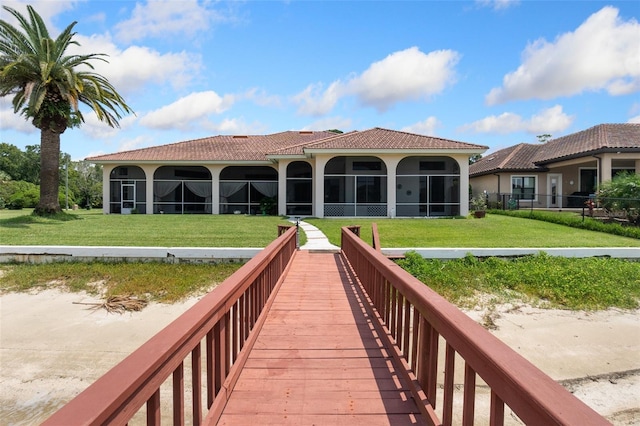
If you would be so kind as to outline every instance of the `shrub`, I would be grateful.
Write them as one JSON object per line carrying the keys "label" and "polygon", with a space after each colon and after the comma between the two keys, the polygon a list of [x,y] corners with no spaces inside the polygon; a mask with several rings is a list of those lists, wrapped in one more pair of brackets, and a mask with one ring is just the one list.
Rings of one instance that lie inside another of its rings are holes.
{"label": "shrub", "polygon": [[619,174],[613,179],[602,184],[597,195],[598,201],[602,207],[613,212],[623,212],[632,222],[637,222],[640,212],[640,176],[634,173],[624,172]]}
{"label": "shrub", "polygon": [[7,204],[7,208],[11,210],[19,210],[23,209],[25,205],[25,201],[23,197],[20,196],[20,194],[14,194],[9,200]]}
{"label": "shrub", "polygon": [[7,181],[0,185],[0,195],[5,201],[6,207],[10,209],[27,208],[32,208],[36,206],[39,200],[39,187],[33,183],[22,181]]}

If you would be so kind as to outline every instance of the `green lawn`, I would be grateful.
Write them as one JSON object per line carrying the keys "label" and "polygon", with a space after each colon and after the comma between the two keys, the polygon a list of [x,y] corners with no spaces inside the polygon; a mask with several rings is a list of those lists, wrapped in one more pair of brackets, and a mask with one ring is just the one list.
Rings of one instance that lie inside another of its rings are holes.
{"label": "green lawn", "polygon": [[[47,245],[209,247],[264,247],[276,238],[278,224],[291,224],[286,218],[274,216],[214,215],[105,215],[98,210],[72,212],[68,216],[68,220],[39,218],[31,215],[27,210],[20,211],[0,210],[0,245]],[[485,219],[388,219],[384,218],[326,219],[306,219],[325,233],[333,244],[340,245],[340,227],[347,225],[361,225],[361,238],[371,243],[371,223],[375,221],[378,226],[383,247],[583,247],[640,247],[640,239],[617,236],[606,233],[584,230],[536,220],[488,214]],[[300,242],[306,241],[303,234]]]}
{"label": "green lawn", "polygon": [[69,214],[71,220],[48,219],[32,216],[30,210],[16,211],[0,210],[0,245],[50,245],[123,246],[198,247],[264,247],[277,237],[278,225],[283,224],[293,225],[284,218],[273,216],[214,215],[104,215],[101,210],[77,211]]}
{"label": "green lawn", "polygon": [[306,221],[317,227],[325,233],[333,244],[340,245],[340,227],[350,225],[361,225],[361,238],[371,244],[371,222],[377,222],[380,235],[381,245],[386,248],[403,247],[413,248],[426,247],[466,247],[471,248],[490,247],[533,247],[537,248],[554,247],[640,247],[640,239],[617,236],[605,233],[572,228],[566,226],[535,220],[488,214],[484,219],[352,219],[310,219]]}
{"label": "green lawn", "polygon": [[[453,262],[419,261],[408,256],[406,268],[453,301],[460,303],[477,292],[488,292],[500,296],[540,298],[553,305],[575,309],[597,309],[610,306],[625,308],[637,306],[638,294],[638,262],[572,259],[567,260],[534,256],[535,265],[523,264],[523,269],[517,269],[518,262],[508,262],[497,259],[482,262],[468,259]],[[0,210],[0,245],[177,246],[208,247],[265,247],[276,237],[278,224],[291,224],[283,217],[230,215],[105,215],[100,211],[79,211],[54,219],[33,217],[29,211]],[[211,288],[235,271],[238,265],[106,264],[94,263],[72,263],[3,265],[4,274],[0,278],[0,291],[18,291],[57,286],[73,291],[98,292],[103,289],[107,295],[130,294],[154,300],[170,302]],[[640,247],[640,240],[529,219],[490,214],[483,219],[374,219],[379,228],[383,247],[592,247]],[[339,245],[341,226],[361,225],[361,238],[371,243],[371,219],[312,219],[306,219],[326,233],[334,244]],[[599,286],[592,285],[591,278],[600,273]],[[528,277],[540,288],[527,284]],[[95,282],[102,283],[100,289],[92,288]],[[444,276],[442,284],[435,279]]]}

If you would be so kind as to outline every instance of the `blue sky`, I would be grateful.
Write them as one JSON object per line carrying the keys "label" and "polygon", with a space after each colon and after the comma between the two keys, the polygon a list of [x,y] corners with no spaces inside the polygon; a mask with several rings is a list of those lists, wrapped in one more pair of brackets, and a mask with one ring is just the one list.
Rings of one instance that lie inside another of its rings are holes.
{"label": "blue sky", "polygon": [[[109,54],[109,64],[96,63],[96,70],[108,78],[136,113],[121,120],[121,129],[111,129],[82,107],[87,122],[80,128],[67,130],[61,137],[61,150],[78,160],[89,156],[164,144],[220,134],[266,134],[289,130],[360,130],[381,127],[488,145],[491,151],[522,142],[537,142],[536,135],[549,134],[558,137],[602,123],[640,122],[640,3],[635,1],[612,2],[590,1],[234,1],[48,1],[29,1],[43,17],[54,35],[75,20],[80,52]],[[0,140],[22,148],[39,143],[39,132],[22,117],[14,114],[8,97],[0,99]],[[5,5],[24,11],[26,2],[4,1]],[[11,17],[3,10],[2,20]]]}

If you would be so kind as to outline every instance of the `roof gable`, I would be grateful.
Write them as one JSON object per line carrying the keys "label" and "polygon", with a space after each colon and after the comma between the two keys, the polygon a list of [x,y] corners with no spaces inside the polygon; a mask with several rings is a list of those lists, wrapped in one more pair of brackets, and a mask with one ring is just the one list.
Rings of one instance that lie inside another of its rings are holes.
{"label": "roof gable", "polygon": [[640,151],[640,124],[634,123],[624,123],[620,124],[601,124],[579,132],[555,139],[541,145],[534,159],[535,164],[545,164],[573,158],[588,156],[600,153],[622,150],[627,151]]}
{"label": "roof gable", "polygon": [[545,169],[536,165],[533,160],[540,146],[531,144],[522,143],[492,153],[470,165],[469,172],[470,176],[478,176],[501,171],[544,171]]}
{"label": "roof gable", "polygon": [[380,128],[376,127],[365,131],[346,133],[333,138],[321,140],[305,146],[305,150],[338,150],[342,149],[359,150],[413,150],[417,149],[426,150],[439,150],[460,149],[485,150],[489,147],[480,145],[434,137]]}
{"label": "roof gable", "polygon": [[547,171],[546,166],[552,163],[574,158],[587,157],[606,152],[640,152],[640,124],[630,123],[620,124],[601,124],[579,132],[555,139],[543,144],[530,144],[522,143],[491,153],[470,166],[470,176],[473,177],[501,171]]}

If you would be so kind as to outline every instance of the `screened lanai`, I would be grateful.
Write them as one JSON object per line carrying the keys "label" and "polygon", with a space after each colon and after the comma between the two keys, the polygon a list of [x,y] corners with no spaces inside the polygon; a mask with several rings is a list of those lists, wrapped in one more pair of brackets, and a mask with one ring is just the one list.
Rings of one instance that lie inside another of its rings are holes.
{"label": "screened lanai", "polygon": [[220,175],[220,214],[275,214],[277,210],[278,180],[278,173],[274,168],[266,166],[228,166],[223,169]]}
{"label": "screened lanai", "polygon": [[212,181],[211,174],[207,168],[198,166],[162,166],[155,171],[153,184],[154,192],[154,213],[183,214],[212,214]]}
{"label": "screened lanai", "polygon": [[324,184],[324,216],[330,217],[335,216],[387,216],[387,169],[385,163],[378,157],[349,157],[341,156],[335,157],[328,161],[325,167]]}
{"label": "screened lanai", "polygon": [[124,214],[131,213],[136,211],[142,214],[146,214],[146,180],[144,171],[139,166],[122,166],[114,168],[110,173],[109,178],[109,187],[110,191],[109,204],[109,213],[120,214]]}
{"label": "screened lanai", "polygon": [[396,215],[400,217],[449,216],[456,216],[460,214],[460,169],[457,161],[449,157],[427,157],[416,156],[404,158],[397,166],[396,187]]}

